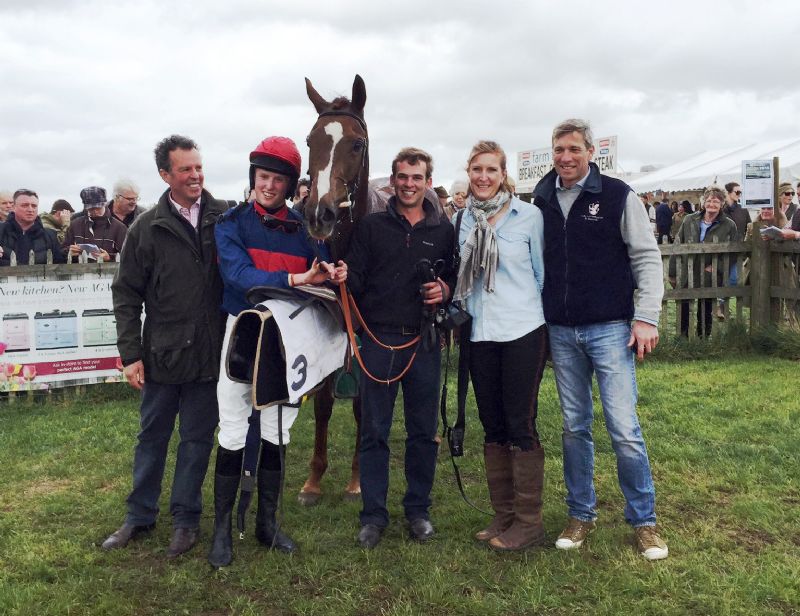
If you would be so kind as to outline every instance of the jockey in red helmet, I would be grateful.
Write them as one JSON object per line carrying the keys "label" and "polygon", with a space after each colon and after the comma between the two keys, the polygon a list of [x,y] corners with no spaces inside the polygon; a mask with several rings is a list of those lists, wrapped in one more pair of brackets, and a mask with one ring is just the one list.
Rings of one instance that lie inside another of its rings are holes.
{"label": "jockey in red helmet", "polygon": [[284,175],[290,180],[285,195],[289,199],[294,193],[297,182],[301,174],[301,156],[294,142],[290,138],[274,136],[262,140],[250,154],[250,169],[249,173],[251,190],[254,189],[255,179],[255,170],[259,168],[275,172]]}
{"label": "jockey in red helmet", "polygon": [[[286,287],[342,280],[346,277],[346,266],[335,267],[323,261],[329,258],[327,249],[321,242],[315,245],[304,229],[301,215],[287,207],[286,199],[292,196],[301,171],[301,157],[292,139],[273,136],[262,140],[251,153],[249,174],[252,200],[241,204],[221,216],[215,231],[220,274],[224,283],[223,308],[229,315],[223,346],[222,363],[217,389],[220,419],[215,474],[215,522],[213,542],[207,559],[216,568],[227,566],[232,560],[232,512],[239,485],[252,406],[252,385],[231,380],[227,375],[226,364],[235,317],[243,310],[251,308],[246,294],[255,287]],[[261,409],[260,416],[261,456],[258,466],[258,506],[256,518],[256,538],[264,545],[285,552],[295,552],[296,544],[276,526],[275,516],[281,484],[285,443],[289,443],[289,431],[299,412],[296,407],[276,405]]]}

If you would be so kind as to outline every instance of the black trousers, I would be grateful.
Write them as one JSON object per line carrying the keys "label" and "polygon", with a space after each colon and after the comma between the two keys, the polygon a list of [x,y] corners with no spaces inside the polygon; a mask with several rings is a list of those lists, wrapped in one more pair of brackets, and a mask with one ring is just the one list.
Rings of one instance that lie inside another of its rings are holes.
{"label": "black trousers", "polygon": [[548,339],[546,325],[542,326],[516,340],[505,342],[471,342],[469,368],[480,419],[484,430],[486,443],[510,444],[524,450],[531,450],[537,445],[539,440],[536,424],[539,388],[548,355]]}
{"label": "black trousers", "polygon": [[[696,332],[698,337],[709,337],[711,332],[713,320],[712,315],[715,299],[697,299],[697,311],[696,316],[697,320],[696,327]],[[681,319],[681,335],[688,338],[689,324],[689,301],[680,301]]]}

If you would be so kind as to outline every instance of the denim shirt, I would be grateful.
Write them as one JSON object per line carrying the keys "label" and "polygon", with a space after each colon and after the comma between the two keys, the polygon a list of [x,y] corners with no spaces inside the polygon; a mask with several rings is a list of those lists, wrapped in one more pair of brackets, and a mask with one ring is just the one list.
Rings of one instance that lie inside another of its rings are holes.
{"label": "denim shirt", "polygon": [[[513,197],[507,214],[495,226],[499,254],[494,293],[489,293],[485,290],[483,273],[474,283],[471,295],[466,298],[465,309],[473,317],[471,341],[476,342],[486,341],[503,342],[515,340],[531,332],[545,323],[541,296],[544,280],[543,248],[544,244],[542,214],[537,207]],[[469,211],[464,210],[458,240],[460,251],[475,223],[475,219]],[[457,211],[453,218],[453,225],[456,221]]]}

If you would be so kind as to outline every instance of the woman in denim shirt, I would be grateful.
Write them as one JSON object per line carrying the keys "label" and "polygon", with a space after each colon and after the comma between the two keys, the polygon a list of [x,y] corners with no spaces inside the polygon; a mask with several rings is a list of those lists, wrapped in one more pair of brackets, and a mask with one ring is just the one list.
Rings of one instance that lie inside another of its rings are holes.
{"label": "woman in denim shirt", "polygon": [[458,239],[461,261],[454,299],[460,300],[473,318],[470,340],[469,367],[481,422],[485,432],[484,456],[490,497],[495,516],[489,526],[475,535],[497,550],[518,550],[543,543],[545,538],[541,515],[544,468],[544,455],[536,427],[538,392],[548,352],[547,334],[541,298],[544,281],[543,250],[543,220],[539,209],[514,197],[507,176],[505,153],[496,142],[482,141],[473,146],[468,162],[469,194],[460,224]]}

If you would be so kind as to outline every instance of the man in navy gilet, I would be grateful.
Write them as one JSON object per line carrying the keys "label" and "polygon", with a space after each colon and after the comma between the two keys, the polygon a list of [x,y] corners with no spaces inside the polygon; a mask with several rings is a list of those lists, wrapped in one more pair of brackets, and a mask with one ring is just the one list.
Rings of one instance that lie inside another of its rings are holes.
{"label": "man in navy gilet", "polygon": [[[634,527],[639,552],[650,561],[668,557],[668,548],[656,532],[655,495],[650,466],[636,411],[637,396],[634,355],[640,360],[658,344],[657,326],[663,293],[663,275],[660,253],[644,206],[630,187],[620,180],[601,175],[597,166],[590,162],[594,153],[592,131],[586,121],[569,119],[557,125],[552,135],[554,167],[536,186],[534,203],[542,210],[545,228],[545,281],[543,293],[544,310],[550,336],[551,352],[563,416],[563,456],[569,520],[555,547],[566,550],[578,548],[596,525],[596,497],[593,482],[594,465],[592,375],[596,373],[606,424],[616,456],[619,483],[626,500],[625,519]],[[639,290],[634,302],[634,288]]]}

